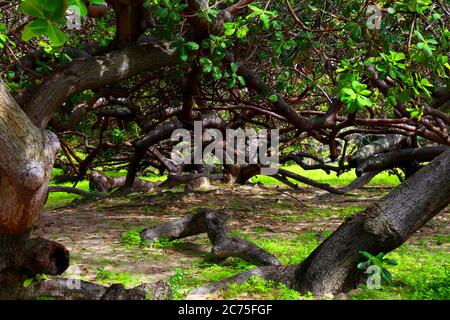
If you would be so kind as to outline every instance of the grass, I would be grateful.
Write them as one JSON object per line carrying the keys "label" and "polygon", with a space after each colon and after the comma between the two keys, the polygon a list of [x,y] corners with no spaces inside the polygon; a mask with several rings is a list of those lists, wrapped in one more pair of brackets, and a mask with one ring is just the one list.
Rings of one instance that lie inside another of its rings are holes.
{"label": "grass", "polygon": [[136,286],[140,284],[140,278],[127,272],[119,272],[108,270],[106,270],[106,266],[98,269],[96,280],[101,284],[106,285],[110,285],[118,283],[123,284],[125,288],[131,288]]}
{"label": "grass", "polygon": [[[362,206],[331,207],[325,207],[318,205],[316,207],[307,209],[303,211],[298,210],[296,204],[292,202],[281,202],[272,204],[272,208],[277,210],[268,210],[271,217],[272,221],[276,222],[280,221],[293,223],[304,222],[309,222],[332,218],[343,220],[366,209],[366,207]],[[282,211],[277,209],[285,209]]]}
{"label": "grass", "polygon": [[[231,284],[228,289],[221,292],[221,297],[225,299],[244,299],[250,297],[253,299],[267,299],[271,300],[275,299],[280,300],[296,300],[303,297],[300,293],[294,290],[289,289],[283,284],[277,284],[272,281],[267,281],[257,276],[252,276],[243,284]],[[305,295],[303,299],[311,298],[311,295]]]}
{"label": "grass", "polygon": [[[419,243],[405,244],[387,255],[388,258],[396,260],[399,265],[387,267],[393,276],[393,281],[389,284],[383,284],[381,289],[371,290],[364,285],[348,294],[349,299],[412,299],[439,299],[446,300],[450,299],[449,252],[438,245],[444,240],[439,235],[430,235],[422,239]],[[196,260],[182,269],[177,267],[166,280],[171,287],[174,294],[174,299],[184,299],[191,289],[196,287],[216,282],[254,268],[257,266],[238,258],[229,258],[221,262],[216,261],[209,254],[199,254]],[[319,233],[311,231],[300,232],[294,236],[287,237],[282,235],[276,235],[269,238],[265,236],[261,228],[257,228],[258,232],[255,236],[239,230],[230,231],[230,236],[237,236],[255,244],[275,255],[283,265],[296,265],[302,261],[326,238],[331,235],[332,230],[325,230]],[[219,297],[225,299],[273,299],[280,300],[315,299],[309,294],[302,295],[282,285],[256,277],[253,277],[243,284],[234,284],[219,293]],[[129,288],[140,284],[141,275],[111,270],[105,267],[100,267],[97,273],[96,279],[100,284],[109,285],[116,283],[120,283]],[[132,230],[122,233],[122,243],[126,246],[134,246],[133,251],[138,257],[141,253],[142,241],[139,236],[140,230]],[[176,248],[183,245],[178,241],[170,241],[162,239],[150,246],[163,249]]]}
{"label": "grass", "polygon": [[385,285],[377,290],[369,290],[363,285],[349,295],[353,299],[400,299],[415,300],[419,299],[450,300],[450,253],[442,249],[431,248],[422,246],[404,244],[399,248],[386,256],[399,262],[399,265],[388,269],[393,274],[393,282],[389,285]]}

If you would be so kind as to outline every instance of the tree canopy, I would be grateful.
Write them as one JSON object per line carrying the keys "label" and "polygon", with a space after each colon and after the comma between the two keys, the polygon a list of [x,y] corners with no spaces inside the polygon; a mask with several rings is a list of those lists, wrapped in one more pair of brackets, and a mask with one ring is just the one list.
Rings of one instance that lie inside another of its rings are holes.
{"label": "tree canopy", "polygon": [[[32,226],[44,204],[53,164],[63,172],[56,178],[60,182],[72,182],[74,188],[63,189],[89,197],[88,193],[75,188],[80,181],[90,179],[91,191],[104,192],[171,188],[182,183],[193,189],[212,179],[232,184],[244,184],[272,165],[264,160],[236,164],[213,161],[180,163],[173,160],[173,151],[180,141],[173,136],[180,129],[195,140],[196,123],[225,135],[228,130],[278,130],[279,140],[275,153],[281,167],[271,176],[295,190],[302,183],[335,194],[344,194],[363,186],[379,173],[387,170],[401,180],[416,178],[413,190],[403,185],[378,206],[345,225],[295,271],[295,288],[320,295],[339,292],[353,286],[356,280],[349,276],[360,246],[386,252],[400,245],[418,228],[448,204],[448,169],[444,162],[448,157],[450,114],[450,7],[447,1],[427,0],[372,1],[210,0],[23,0],[19,1],[0,1],[0,77],[1,81],[0,128],[0,166],[0,191],[9,190],[19,203],[25,187],[34,193],[19,219],[16,205],[5,205],[4,220],[0,219],[0,234],[20,234]],[[224,236],[222,216],[205,212],[201,218],[180,222],[187,234],[206,231],[219,256],[238,249],[238,256],[256,258],[246,250],[256,250],[257,260],[272,266],[272,257],[238,240],[230,240]],[[389,208],[389,201],[400,201],[400,193],[419,209],[425,210],[427,199],[413,196],[432,169],[420,170],[429,163],[444,173],[443,177],[434,177],[435,202],[422,218],[413,208],[402,218]],[[355,172],[355,180],[346,187],[337,188],[291,171],[284,165],[294,163],[306,170],[322,170],[327,173]],[[345,278],[321,281],[313,278],[317,268],[326,269],[328,249],[344,260],[338,273]],[[334,241],[355,237],[352,232],[366,234],[365,240],[336,252]],[[375,218],[395,221],[394,235],[362,220]],[[137,178],[150,172],[167,176],[167,180],[156,185]],[[102,172],[125,169],[127,177],[107,178]],[[200,147],[202,152],[215,138],[207,135]],[[0,198],[0,206],[9,200],[5,193]],[[270,137],[268,147],[275,147],[276,141]],[[228,140],[215,149],[227,149]],[[242,151],[234,146],[232,158]],[[244,159],[249,160],[249,151],[244,148]],[[68,266],[52,268],[56,273]],[[55,244],[54,251],[66,252]],[[380,244],[378,231],[385,237]],[[275,155],[267,149],[264,156]],[[353,252],[346,257],[345,249]]]}

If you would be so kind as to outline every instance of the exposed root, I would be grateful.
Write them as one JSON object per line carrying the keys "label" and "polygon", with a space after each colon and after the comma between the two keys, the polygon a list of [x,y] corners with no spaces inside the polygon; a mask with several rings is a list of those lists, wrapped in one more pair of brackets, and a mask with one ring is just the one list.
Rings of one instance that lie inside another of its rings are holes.
{"label": "exposed root", "polygon": [[272,255],[259,247],[239,238],[228,238],[226,234],[227,232],[227,215],[223,212],[215,212],[207,209],[203,209],[191,216],[186,217],[181,220],[174,222],[168,222],[153,228],[145,229],[141,234],[142,239],[152,242],[162,238],[166,238],[170,240],[179,239],[195,235],[206,232],[213,246],[211,252],[213,256],[219,258],[238,257],[255,264],[263,266],[268,265],[279,265],[278,260]]}

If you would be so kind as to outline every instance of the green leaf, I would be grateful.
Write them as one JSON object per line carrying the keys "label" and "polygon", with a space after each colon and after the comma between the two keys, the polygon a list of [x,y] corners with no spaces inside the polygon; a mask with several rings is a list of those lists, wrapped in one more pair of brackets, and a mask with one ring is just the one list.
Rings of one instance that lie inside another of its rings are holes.
{"label": "green leaf", "polygon": [[350,100],[355,100],[356,98],[356,94],[354,90],[350,88],[345,88],[341,90],[343,91],[342,92],[343,96],[347,96]]}
{"label": "green leaf", "polygon": [[362,262],[358,263],[357,268],[360,269],[364,269],[368,266],[369,262],[367,260],[366,262]]}
{"label": "green leaf", "polygon": [[210,73],[212,71],[213,65],[212,61],[209,59],[205,57],[201,57],[199,60],[199,61],[202,66],[202,71],[205,73]]}
{"label": "green leaf", "polygon": [[268,101],[273,102],[271,103],[276,103],[278,100],[278,96],[273,94],[274,95],[271,95],[268,97]]}
{"label": "green leaf", "polygon": [[389,69],[389,76],[393,79],[395,80],[397,77],[397,72],[396,74],[395,70],[391,69],[390,71]]}
{"label": "green leaf", "polygon": [[433,54],[432,51],[432,50],[428,45],[424,44],[423,49],[430,58]]}
{"label": "green leaf", "polygon": [[423,42],[424,41],[425,41],[424,37],[422,35],[419,31],[416,30],[414,33],[419,39],[419,40]]}
{"label": "green leaf", "polygon": [[242,27],[244,28],[239,28],[237,31],[236,35],[238,39],[242,39],[245,38],[248,32],[248,28],[246,27]]}
{"label": "green leaf", "polygon": [[47,34],[49,38],[52,45],[56,47],[61,46],[67,41],[67,37],[64,32],[60,30],[58,26],[54,23],[49,23],[48,32]]}
{"label": "green leaf", "polygon": [[389,282],[393,281],[392,280],[392,275],[388,270],[383,268],[381,273],[383,278],[384,279]]}
{"label": "green leaf", "polygon": [[188,49],[188,50],[193,51],[195,51],[199,49],[199,45],[197,43],[193,42],[186,42],[185,45]]}
{"label": "green leaf", "polygon": [[30,286],[34,280],[34,278],[30,278],[26,279],[23,283],[23,287],[26,288]]}
{"label": "green leaf", "polygon": [[362,91],[367,88],[367,85],[361,83],[357,81],[352,81],[352,87],[356,93],[360,93]]}
{"label": "green leaf", "polygon": [[394,260],[390,259],[383,259],[383,262],[387,263],[387,264],[395,266],[396,265],[398,265],[398,262]]}
{"label": "green leaf", "polygon": [[230,64],[231,70],[233,73],[236,73],[238,69],[238,67],[236,63],[232,63]]}
{"label": "green leaf", "polygon": [[421,84],[424,86],[429,87],[433,87],[433,85],[425,78],[424,77],[421,81]]}
{"label": "green leaf", "polygon": [[60,0],[40,0],[40,5],[41,3],[44,8],[44,9],[50,12],[54,12],[56,10],[62,5],[64,6],[64,1]]}
{"label": "green leaf", "polygon": [[105,0],[90,0],[89,2],[94,5],[103,5],[105,4]]}
{"label": "green leaf", "polygon": [[20,7],[21,11],[33,17],[45,19],[43,18],[46,18],[45,14],[45,10],[42,4],[37,0],[23,0],[20,5]]}
{"label": "green leaf", "polygon": [[242,76],[238,76],[237,78],[241,85],[241,86],[245,86],[246,84],[245,80]]}
{"label": "green leaf", "polygon": [[375,257],[371,254],[365,251],[359,251],[359,253],[365,257],[370,260]]}
{"label": "green leaf", "polygon": [[230,36],[234,34],[236,30],[237,29],[231,28],[233,29],[226,29],[224,32],[224,33],[226,36]]}
{"label": "green leaf", "polygon": [[188,60],[188,52],[186,48],[187,47],[182,46],[180,47],[179,48],[179,56],[181,61],[183,62],[187,62]]}
{"label": "green leaf", "polygon": [[397,106],[397,101],[396,97],[391,95],[392,96],[388,96],[388,99],[389,101],[394,107]]}
{"label": "green leaf", "polygon": [[218,67],[213,67],[211,73],[212,76],[214,80],[220,80],[222,77],[222,73]]}
{"label": "green leaf", "polygon": [[88,12],[88,10],[83,1],[81,0],[70,0],[69,2],[69,6],[72,5],[76,6],[80,9],[80,13],[82,17],[87,16]]}
{"label": "green leaf", "polygon": [[24,29],[22,33],[22,38],[24,41],[28,41],[32,39],[34,37],[43,35],[47,34],[49,24],[47,20],[43,19],[36,19],[27,24]]}
{"label": "green leaf", "polygon": [[356,101],[359,107],[362,109],[367,106],[369,107],[373,105],[373,102],[368,98],[364,96],[358,95]]}
{"label": "green leaf", "polygon": [[380,260],[384,257],[385,253],[383,252],[381,252],[375,257]]}
{"label": "green leaf", "polygon": [[270,29],[270,19],[268,15],[266,14],[261,14],[260,17],[261,21],[263,25],[263,28],[267,30]]}

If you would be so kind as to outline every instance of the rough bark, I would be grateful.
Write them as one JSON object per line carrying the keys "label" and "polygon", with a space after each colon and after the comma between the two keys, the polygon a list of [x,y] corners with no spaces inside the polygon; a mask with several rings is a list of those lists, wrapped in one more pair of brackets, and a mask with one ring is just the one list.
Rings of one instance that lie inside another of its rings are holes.
{"label": "rough bark", "polygon": [[75,279],[68,279],[57,278],[53,279],[33,282],[29,287],[18,286],[6,288],[0,288],[0,299],[15,300],[34,300],[40,297],[50,297],[57,300],[166,300],[172,298],[172,291],[166,282],[160,281],[153,284],[143,284],[137,287],[129,289],[125,289],[122,284],[114,284],[108,287],[84,281],[80,281],[78,287]]}
{"label": "rough bark", "polygon": [[83,197],[89,197],[93,195],[93,194],[84,190],[76,188],[64,186],[50,186],[48,192],[62,192],[75,194],[79,195]]}
{"label": "rough bark", "polygon": [[186,217],[181,220],[173,222],[168,222],[153,228],[146,229],[141,233],[141,237],[145,240],[151,242],[164,238],[171,240],[184,238],[206,232],[213,246],[211,252],[214,257],[223,259],[229,257],[239,257],[257,265],[279,265],[278,261],[273,255],[258,247],[242,239],[236,238],[227,238],[227,217],[225,213],[206,210],[200,210],[199,212],[191,216]]}
{"label": "rough bark", "polygon": [[14,234],[24,232],[32,227],[45,203],[49,181],[51,177],[51,171],[56,153],[59,149],[59,143],[57,137],[52,133],[38,129],[32,124],[30,120],[13,99],[0,81],[0,234]]}
{"label": "rough bark", "polygon": [[359,251],[366,251],[375,255],[381,252],[387,253],[395,249],[407,240],[412,234],[450,203],[450,148],[394,190],[384,198],[364,211],[348,219],[301,264],[296,271],[296,288],[303,292],[310,291],[314,294],[320,296],[337,293],[355,288],[361,278],[361,271],[356,268],[359,256]]}
{"label": "rough bark", "polygon": [[69,265],[69,253],[65,247],[58,243],[41,238],[27,239],[28,233],[17,235],[0,235],[0,287],[13,286],[22,280],[27,277],[32,277],[38,274],[58,275],[65,271]]}
{"label": "rough bark", "polygon": [[[96,171],[92,171],[89,177],[89,186],[91,190],[95,190],[99,192],[110,192],[114,189],[124,186],[126,180],[126,176],[120,177],[106,177],[103,173]],[[137,191],[150,191],[155,188],[156,184],[144,180],[136,179],[133,184],[133,188]]]}
{"label": "rough bark", "polygon": [[168,179],[159,185],[159,187],[164,188],[172,188],[178,185],[185,184],[185,191],[205,190],[210,188],[210,182],[213,180],[221,180],[223,175],[203,174],[184,174],[182,175],[169,175]]}
{"label": "rough bark", "polygon": [[371,144],[369,144],[363,147],[358,149],[354,154],[349,157],[349,164],[354,167],[357,167],[359,163],[374,155],[387,151],[395,149],[394,148],[407,140],[407,136],[397,135],[391,135],[384,138],[378,140]]}
{"label": "rough bark", "polygon": [[38,218],[47,198],[48,184],[51,177],[51,171],[56,154],[59,149],[59,142],[54,134],[35,127],[28,117],[17,104],[0,81],[0,287],[10,286],[21,282],[24,277],[31,276],[41,273],[54,275],[62,273],[69,266],[69,252],[60,244],[40,238],[28,239],[31,228]]}

